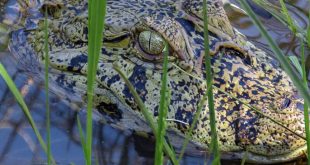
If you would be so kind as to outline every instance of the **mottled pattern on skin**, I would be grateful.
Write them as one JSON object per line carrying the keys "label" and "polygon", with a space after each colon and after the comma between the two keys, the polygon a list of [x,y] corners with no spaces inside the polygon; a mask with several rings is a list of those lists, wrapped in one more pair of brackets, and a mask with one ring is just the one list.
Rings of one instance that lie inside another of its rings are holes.
{"label": "mottled pattern on skin", "polygon": [[[117,63],[126,74],[147,107],[153,115],[157,118],[160,97],[162,53],[154,55],[145,53],[141,48],[138,37],[140,33],[146,31],[155,32],[168,42],[170,49],[169,58],[168,85],[171,90],[171,102],[169,106],[168,119],[169,130],[174,131],[178,136],[168,136],[172,143],[179,144],[192,122],[199,103],[206,91],[206,83],[200,80],[205,78],[203,57],[204,53],[202,19],[202,0],[183,1],[179,0],[162,0],[158,1],[148,0],[108,0],[103,45],[98,67],[95,94],[95,102],[98,111],[102,113],[109,123],[119,128],[147,132],[151,131],[132,96],[124,82],[113,68],[113,63]],[[302,155],[306,148],[304,140],[247,107],[234,99],[219,91],[218,87],[241,100],[260,109],[266,115],[278,121],[300,135],[304,136],[303,112],[297,108],[299,104],[303,104],[303,100],[298,97],[296,89],[287,75],[272,58],[249,42],[237,31],[230,24],[223,8],[221,1],[213,0],[208,2],[210,42],[209,46],[211,51],[214,76],[214,95],[219,143],[223,158],[228,159],[242,159],[246,149],[249,153],[248,161],[266,163],[289,161]],[[50,8],[49,27],[49,43],[50,53],[51,79],[60,86],[74,93],[85,97],[87,66],[87,7],[86,0],[65,0],[61,1],[45,3],[44,7]],[[13,32],[10,47],[13,54],[19,58],[21,63],[27,67],[33,67],[43,62],[43,20],[39,19],[37,28],[29,30],[21,29]],[[205,104],[192,136],[192,144],[202,148],[207,148],[211,140],[208,105]],[[54,73],[56,69],[58,74]]]}

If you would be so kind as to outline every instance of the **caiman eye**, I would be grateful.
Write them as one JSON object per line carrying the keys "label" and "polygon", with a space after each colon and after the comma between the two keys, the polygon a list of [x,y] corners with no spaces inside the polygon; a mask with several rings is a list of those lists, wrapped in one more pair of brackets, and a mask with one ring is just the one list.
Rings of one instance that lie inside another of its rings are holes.
{"label": "caiman eye", "polygon": [[138,41],[141,48],[145,53],[152,55],[161,55],[165,48],[165,42],[163,38],[157,33],[153,31],[144,31],[139,34]]}
{"label": "caiman eye", "polygon": [[152,63],[160,63],[163,59],[164,56],[164,52],[168,50],[168,60],[172,62],[176,60],[177,56],[173,49],[172,49],[168,43],[166,45],[166,41],[163,36],[159,33],[155,31],[147,29],[139,29],[134,32],[136,32],[134,45],[134,49],[131,49],[132,53],[134,54],[142,60]]}

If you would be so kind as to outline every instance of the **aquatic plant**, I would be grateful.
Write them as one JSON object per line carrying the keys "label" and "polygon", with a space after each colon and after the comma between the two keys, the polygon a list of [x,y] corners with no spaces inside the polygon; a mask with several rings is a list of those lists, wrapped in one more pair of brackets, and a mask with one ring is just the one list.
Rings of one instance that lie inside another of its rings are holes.
{"label": "aquatic plant", "polygon": [[93,102],[94,84],[96,77],[97,66],[99,61],[99,56],[101,52],[102,41],[103,37],[104,26],[104,22],[106,11],[106,0],[88,0],[88,9],[89,13],[88,18],[88,51],[87,84],[87,113],[86,136],[86,141],[84,146],[86,147],[85,151],[86,163],[88,165],[92,164],[92,137],[92,122],[93,122],[92,118]]}

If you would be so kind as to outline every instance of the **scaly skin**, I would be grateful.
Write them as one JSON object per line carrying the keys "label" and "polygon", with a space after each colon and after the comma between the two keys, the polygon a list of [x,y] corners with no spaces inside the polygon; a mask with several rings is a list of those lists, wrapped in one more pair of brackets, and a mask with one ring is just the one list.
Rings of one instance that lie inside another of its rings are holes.
{"label": "scaly skin", "polygon": [[[159,105],[162,68],[161,70],[163,53],[153,54],[163,48],[162,43],[164,38],[170,45],[168,85],[171,90],[171,101],[168,114],[169,139],[176,147],[182,142],[182,138],[191,124],[199,102],[206,91],[205,77],[203,60],[204,50],[203,39],[202,0],[168,0],[164,1],[142,0],[108,0],[103,46],[98,67],[95,95],[96,109],[101,112],[108,122],[115,126],[136,131],[151,132],[144,119],[134,99],[124,82],[113,68],[113,63],[118,64],[128,77],[150,112],[157,118]],[[222,1],[214,0],[208,2],[208,15],[210,38],[210,47],[212,58],[212,67],[214,74],[214,95],[219,145],[223,159],[241,159],[247,149],[249,162],[270,163],[289,161],[302,155],[306,149],[304,140],[294,134],[223,93],[218,90],[223,90],[243,101],[258,108],[266,115],[281,123],[301,136],[305,136],[303,117],[303,112],[297,108],[304,102],[298,96],[295,88],[286,73],[278,66],[276,61],[250,43],[231,26],[222,6]],[[49,36],[51,79],[60,86],[72,92],[85,98],[87,66],[87,0],[61,0],[47,2],[43,5],[28,7],[37,14],[46,6],[49,11]],[[13,32],[10,44],[10,49],[23,65],[33,71],[40,69],[40,63],[43,63],[43,45],[44,37],[42,16],[28,21],[34,22],[37,26],[18,30]],[[209,121],[209,110],[206,102],[193,133],[191,147],[208,148],[211,139]]]}

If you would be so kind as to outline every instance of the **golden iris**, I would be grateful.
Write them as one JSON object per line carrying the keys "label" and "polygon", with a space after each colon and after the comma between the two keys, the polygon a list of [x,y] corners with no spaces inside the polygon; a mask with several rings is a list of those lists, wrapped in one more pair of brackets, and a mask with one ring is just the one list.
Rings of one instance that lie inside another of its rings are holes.
{"label": "golden iris", "polygon": [[164,39],[157,33],[153,31],[144,31],[139,34],[139,38],[138,39],[141,49],[148,54],[154,55],[158,55],[162,53],[165,47]]}

